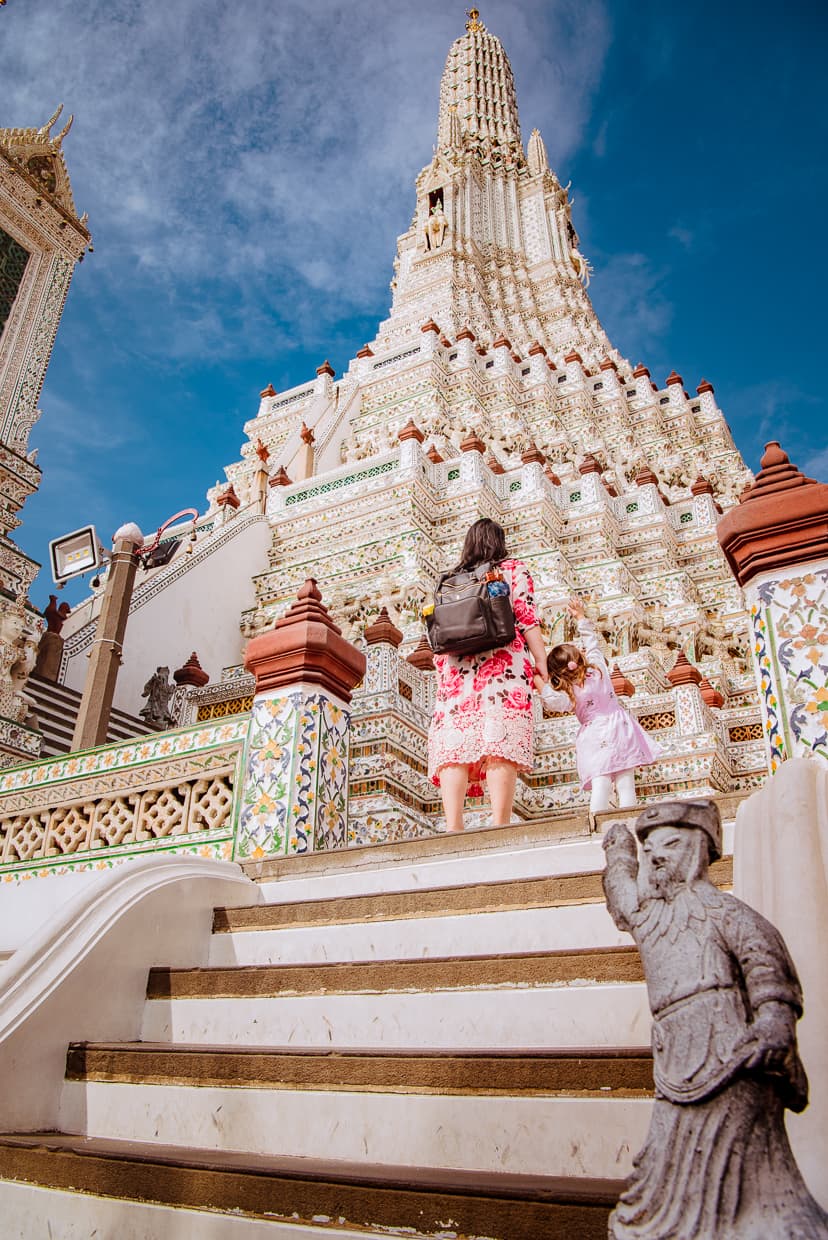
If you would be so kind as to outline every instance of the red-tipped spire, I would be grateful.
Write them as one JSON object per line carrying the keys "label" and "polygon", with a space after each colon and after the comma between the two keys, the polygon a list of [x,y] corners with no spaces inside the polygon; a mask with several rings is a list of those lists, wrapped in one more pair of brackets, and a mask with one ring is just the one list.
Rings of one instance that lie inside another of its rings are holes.
{"label": "red-tipped spire", "polygon": [[486,444],[472,431],[461,441],[459,447],[461,452],[465,453],[472,452],[477,452],[484,455],[486,451]]}
{"label": "red-tipped spire", "polygon": [[365,674],[366,656],[344,638],[321,601],[322,596],[314,579],[309,578],[299,590],[297,600],[272,630],[254,637],[247,646],[243,664],[256,677],[256,694],[301,682],[318,684],[347,703],[353,688]]}
{"label": "red-tipped spire", "polygon": [[699,671],[688,659],[684,651],[680,651],[673,667],[667,674],[667,678],[674,687],[689,684],[700,684],[703,676]]}
{"label": "red-tipped spire", "polygon": [[334,369],[328,360],[326,359],[321,366],[316,369],[317,376],[327,375],[334,379],[335,373]]}
{"label": "red-tipped spire", "polygon": [[523,464],[536,463],[542,465],[546,465],[546,457],[533,441],[526,448],[521,455],[521,460]]}
{"label": "red-tipped spire", "polygon": [[405,442],[409,440],[415,440],[420,443],[424,442],[425,436],[410,417],[406,424],[398,433],[397,439],[401,442]]}
{"label": "red-tipped spire", "polygon": [[617,697],[632,697],[635,693],[635,687],[631,681],[627,678],[616,663],[613,666],[611,674],[611,680],[613,688]]}
{"label": "red-tipped spire", "polygon": [[828,557],[828,485],[806,477],[791,462],[776,440],[767,444],[754,484],[743,492],[738,506],[731,509],[718,524],[717,534],[724,553],[737,580],[743,585],[756,575]]}
{"label": "red-tipped spire", "polygon": [[403,633],[392,622],[386,607],[383,606],[376,620],[364,630],[364,636],[366,643],[370,645],[384,643],[389,644],[396,648],[400,645],[403,639]]}
{"label": "red-tipped spire", "polygon": [[433,671],[435,667],[433,653],[425,636],[423,636],[417,646],[407,658],[407,662],[422,671]]}
{"label": "red-tipped spire", "polygon": [[581,475],[596,474],[601,475],[603,472],[603,467],[597,459],[592,453],[587,453],[583,460],[578,467],[578,471]]}
{"label": "red-tipped spire", "polygon": [[714,708],[719,708],[723,705],[724,701],[723,695],[716,689],[706,677],[703,677],[699,683],[702,698],[709,707]]}
{"label": "red-tipped spire", "polygon": [[210,676],[201,666],[196,652],[192,652],[188,660],[178,669],[173,672],[173,679],[179,686],[202,687],[209,682]]}

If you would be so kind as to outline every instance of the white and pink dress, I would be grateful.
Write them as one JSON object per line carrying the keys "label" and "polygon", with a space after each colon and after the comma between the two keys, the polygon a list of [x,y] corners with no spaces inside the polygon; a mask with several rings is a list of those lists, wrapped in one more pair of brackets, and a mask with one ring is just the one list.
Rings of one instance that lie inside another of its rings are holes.
{"label": "white and pink dress", "polygon": [[435,708],[428,735],[428,773],[433,783],[439,786],[440,769],[449,764],[470,766],[468,796],[481,796],[486,757],[507,759],[521,770],[531,770],[533,763],[532,665],[523,634],[538,623],[534,605],[534,586],[528,570],[522,562],[510,558],[501,562],[500,567],[509,586],[516,627],[516,638],[506,647],[469,656],[434,655],[438,683]]}
{"label": "white and pink dress", "polygon": [[[574,712],[581,725],[576,740],[576,757],[578,774],[584,789],[589,790],[595,776],[612,776],[653,762],[660,753],[659,747],[649,739],[639,723],[617,699],[594,626],[588,619],[578,621],[578,645],[582,648],[591,667],[582,686],[574,685]],[[565,691],[553,689],[548,683],[543,686],[541,695],[544,705],[552,711],[565,712],[573,710],[573,702]]]}

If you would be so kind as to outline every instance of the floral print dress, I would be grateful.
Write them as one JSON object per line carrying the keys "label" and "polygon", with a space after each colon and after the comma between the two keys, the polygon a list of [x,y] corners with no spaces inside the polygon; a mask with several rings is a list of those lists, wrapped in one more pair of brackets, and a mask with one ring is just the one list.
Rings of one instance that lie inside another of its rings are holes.
{"label": "floral print dress", "polygon": [[510,558],[501,562],[500,567],[509,586],[515,618],[516,637],[507,647],[466,656],[434,655],[438,683],[435,708],[428,736],[428,773],[433,783],[439,786],[440,769],[449,764],[467,765],[470,769],[468,796],[481,796],[487,758],[506,759],[522,770],[530,770],[533,763],[532,664],[523,634],[538,623],[534,605],[534,588],[531,576],[523,562]]}

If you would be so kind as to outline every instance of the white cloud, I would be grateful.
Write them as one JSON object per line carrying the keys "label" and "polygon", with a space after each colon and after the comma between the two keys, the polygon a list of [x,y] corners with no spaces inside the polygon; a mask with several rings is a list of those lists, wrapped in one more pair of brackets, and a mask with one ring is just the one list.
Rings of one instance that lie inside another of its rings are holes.
{"label": "white cloud", "polygon": [[[345,316],[384,305],[396,235],[407,227],[414,204],[413,177],[428,162],[436,132],[439,81],[448,47],[463,31],[462,8],[450,11],[438,0],[414,6],[377,6],[373,1],[273,0],[177,0],[167,5],[143,5],[130,0],[55,0],[48,6],[4,11],[0,72],[4,85],[3,124],[42,124],[59,96],[77,116],[66,152],[79,210],[88,210],[96,245],[93,285],[118,305],[116,328],[159,356],[197,354],[214,343],[214,318],[191,313],[187,303],[208,296],[224,317],[223,300],[267,308],[257,315],[228,314],[224,344],[250,353],[271,338],[275,321],[290,319],[293,332],[316,333]],[[553,162],[566,162],[581,140],[611,34],[603,1],[491,0],[483,15],[489,29],[502,38],[515,72],[525,138],[536,124],[543,130]],[[146,297],[155,304],[147,323]],[[251,333],[251,316],[263,335]]]}

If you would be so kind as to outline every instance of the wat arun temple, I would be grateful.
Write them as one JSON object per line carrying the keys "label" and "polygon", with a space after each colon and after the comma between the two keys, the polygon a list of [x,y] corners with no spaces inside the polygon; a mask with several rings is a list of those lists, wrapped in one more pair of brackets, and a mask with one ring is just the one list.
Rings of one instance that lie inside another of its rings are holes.
{"label": "wat arun temple", "polygon": [[[812,1103],[787,1121],[793,1153],[810,1192],[828,1206],[828,1000],[823,956],[828,927],[828,486],[805,477],[773,441],[752,474],[738,452],[710,381],[654,373],[617,352],[594,312],[572,207],[536,128],[523,143],[512,71],[502,45],[472,8],[442,72],[433,160],[415,177],[412,222],[396,243],[389,314],[339,377],[328,362],[287,392],[264,386],[224,480],[151,535],[125,524],[74,609],[53,597],[41,617],[27,596],[38,567],[12,540],[41,475],[28,438],[73,270],[92,246],[87,218],[76,210],[63,145],[73,121],[0,131],[0,1071],[0,1204],[4,1237],[232,1240],[415,1237],[431,1240],[604,1238],[653,1114],[652,1017],[638,943],[604,903],[604,862],[640,809],[591,814],[575,768],[576,719],[535,710],[535,767],[519,775],[512,824],[493,828],[486,800],[468,800],[464,833],[448,834],[425,756],[436,678],[422,613],[474,519],[493,517],[532,574],[546,646],[574,637],[565,603],[575,594],[596,626],[618,697],[660,747],[636,785],[647,816],[702,814],[710,842],[709,908],[735,894],[782,931],[805,991],[785,983]],[[671,945],[712,921],[693,889],[687,917],[645,922]],[[671,1199],[683,1240],[761,1234],[699,1226]],[[722,944],[700,957],[702,1001],[738,986],[710,984]],[[741,1209],[739,1193],[721,1190],[720,1208]],[[788,1181],[804,1188],[789,1150]],[[721,1133],[698,1143],[718,1155]],[[609,1234],[666,1237],[666,1229]]]}
{"label": "wat arun temple", "polygon": [[[434,157],[415,179],[412,222],[397,242],[390,313],[338,378],[326,361],[303,384],[278,393],[268,384],[245,430],[240,459],[225,467],[226,482],[208,491],[209,507],[169,562],[138,579],[114,705],[135,717],[142,705],[141,690],[157,667],[180,669],[194,650],[210,682],[177,697],[179,722],[249,711],[254,682],[242,667],[245,642],[272,627],[310,576],[318,582],[326,606],[347,637],[373,652],[366,678],[356,691],[350,745],[349,842],[400,838],[440,829],[439,796],[425,775],[425,739],[434,689],[420,612],[440,571],[455,561],[464,532],[477,516],[492,516],[505,527],[510,548],[531,567],[547,644],[564,637],[564,599],[577,591],[599,627],[620,694],[661,746],[663,757],[640,778],[641,797],[750,790],[762,783],[767,767],[747,617],[740,591],[717,541],[716,525],[751,480],[709,382],[672,373],[659,382],[642,363],[623,358],[606,335],[589,298],[590,264],[579,248],[568,188],[559,182],[538,129],[523,143],[512,69],[500,42],[475,15],[449,52],[441,82]],[[515,813],[526,819],[583,804],[574,767],[575,720],[540,718],[536,768],[519,782]],[[100,601],[93,597],[68,617],[57,681],[75,691],[82,689]]]}

